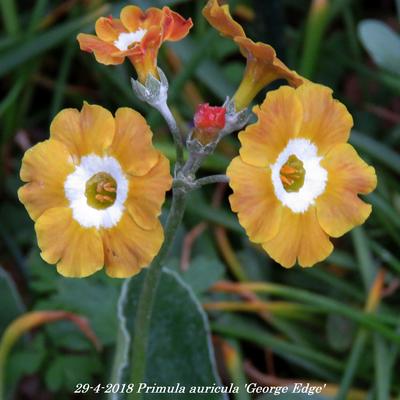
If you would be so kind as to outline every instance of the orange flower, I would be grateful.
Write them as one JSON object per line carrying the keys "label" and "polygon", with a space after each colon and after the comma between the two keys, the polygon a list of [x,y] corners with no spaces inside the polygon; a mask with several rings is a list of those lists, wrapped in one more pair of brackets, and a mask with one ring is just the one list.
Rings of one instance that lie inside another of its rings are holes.
{"label": "orange flower", "polygon": [[160,8],[150,8],[145,11],[136,6],[131,5],[123,8],[120,15],[120,19],[114,19],[110,17],[101,17],[96,21],[95,30],[97,35],[79,34],[77,38],[79,42],[81,50],[94,53],[97,61],[106,65],[121,64],[127,56],[137,71],[139,81],[145,83],[148,73],[158,78],[157,65],[157,56],[161,44],[166,41],[177,41],[183,39],[188,33],[193,24],[191,19],[185,20],[182,16],[166,7]]}
{"label": "orange flower", "polygon": [[223,35],[235,41],[238,45],[242,54],[247,60],[246,69],[241,83],[233,98],[237,112],[247,107],[260,90],[273,81],[279,79],[284,79],[288,81],[290,85],[297,87],[303,83],[304,79],[295,72],[291,70],[280,60],[276,56],[275,50],[269,45],[259,42],[256,43],[247,37],[241,25],[234,20],[230,13],[228,5],[220,5],[218,0],[209,0],[203,10],[203,14],[210,24]]}
{"label": "orange flower", "polygon": [[305,83],[296,89],[286,86],[268,93],[262,105],[253,109],[259,119],[239,134],[241,143],[240,156],[233,159],[227,171],[233,193],[230,197],[231,209],[238,213],[239,221],[253,242],[260,243],[272,258],[285,267],[292,267],[297,260],[302,267],[311,266],[327,257],[333,249],[329,236],[338,237],[365,221],[371,213],[371,206],[360,199],[357,194],[369,194],[376,186],[376,177],[374,169],[366,164],[347,142],[353,122],[345,106],[332,98],[332,91],[325,86],[309,83]]}
{"label": "orange flower", "polygon": [[57,264],[58,273],[70,277],[82,277],[90,275],[105,266],[107,274],[114,277],[126,277],[136,274],[150,263],[159,250],[163,240],[163,229],[158,219],[165,196],[171,185],[171,179],[168,160],[152,146],[152,134],[144,118],[137,112],[128,108],[119,108],[114,118],[110,112],[100,106],[85,104],[80,112],[75,109],[66,109],[57,114],[50,127],[50,139],[36,145],[27,151],[23,159],[20,173],[22,181],[27,182],[18,192],[19,198],[34,221],[42,258],[50,264]]}

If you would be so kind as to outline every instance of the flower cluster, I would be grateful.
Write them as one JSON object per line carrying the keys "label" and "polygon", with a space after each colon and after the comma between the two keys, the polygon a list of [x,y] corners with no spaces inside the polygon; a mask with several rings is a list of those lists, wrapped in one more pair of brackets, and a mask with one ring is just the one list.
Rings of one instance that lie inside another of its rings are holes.
{"label": "flower cluster", "polygon": [[[78,34],[78,40],[82,50],[94,53],[98,62],[105,64],[121,64],[127,57],[136,69],[138,81],[133,80],[133,88],[141,99],[159,110],[169,125],[177,146],[177,161],[173,196],[198,187],[205,183],[226,181],[226,176],[217,175],[193,181],[203,158],[212,151],[223,136],[243,127],[248,117],[247,107],[261,90],[274,80],[285,79],[289,84],[268,93],[263,103],[252,109],[258,120],[239,133],[240,154],[232,160],[227,170],[231,189],[230,203],[251,241],[259,244],[272,258],[285,267],[291,267],[297,262],[303,267],[311,266],[327,257],[333,249],[330,237],[338,237],[365,221],[371,213],[371,207],[357,196],[370,193],[376,186],[376,172],[360,158],[348,141],[353,121],[345,106],[333,98],[329,88],[311,82],[289,69],[277,56],[273,48],[267,44],[253,42],[231,15],[227,5],[221,5],[218,0],[209,0],[203,11],[205,19],[224,36],[234,41],[246,59],[246,68],[237,92],[220,107],[200,104],[195,114],[193,131],[183,138],[167,105],[168,81],[157,65],[158,50],[163,42],[184,39],[193,23],[167,8],[142,10],[134,5],[122,9],[120,19],[100,18],[95,25],[96,35]],[[168,160],[152,146],[152,133],[145,120],[138,112],[128,108],[119,108],[114,116],[101,106],[84,104],[82,110],[66,109],[57,114],[50,128],[50,138],[28,150],[22,161],[21,178],[26,184],[19,189],[19,197],[33,219],[43,260],[56,266],[61,275],[73,277],[87,276],[104,267],[111,277],[125,277],[133,275],[149,265],[159,251],[164,239],[163,229],[158,218],[166,195],[172,184]],[[189,153],[188,161],[182,164],[185,144]]]}

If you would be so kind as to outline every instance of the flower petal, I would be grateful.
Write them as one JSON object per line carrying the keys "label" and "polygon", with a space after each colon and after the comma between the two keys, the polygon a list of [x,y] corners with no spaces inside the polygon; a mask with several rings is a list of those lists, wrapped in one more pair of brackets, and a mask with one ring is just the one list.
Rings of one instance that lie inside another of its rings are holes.
{"label": "flower petal", "polygon": [[94,35],[80,33],[77,37],[81,50],[91,53],[94,53],[97,62],[107,65],[115,65],[123,63],[125,57],[120,55],[116,54],[119,50],[112,44],[99,39]]}
{"label": "flower petal", "polygon": [[148,266],[159,251],[164,238],[163,230],[161,224],[158,222],[153,230],[144,230],[137,225],[128,213],[124,213],[120,221],[115,227],[102,231],[104,247],[105,266],[107,274],[112,277],[125,278],[139,273],[141,269]]}
{"label": "flower petal", "polygon": [[303,123],[300,131],[299,136],[310,139],[317,147],[320,155],[324,155],[332,148],[340,143],[344,143],[348,140],[353,121],[351,116],[344,105],[338,101],[332,98],[332,90],[325,86],[308,82],[298,88],[297,93],[303,106]]}
{"label": "flower petal", "polygon": [[261,42],[255,42],[248,38],[244,36],[234,37],[234,40],[239,46],[243,55],[254,62],[258,63],[270,64],[271,68],[273,63],[276,58],[276,53],[272,46]]}
{"label": "flower petal", "polygon": [[284,206],[279,233],[271,240],[261,245],[274,260],[286,268],[291,268],[296,262],[296,258],[302,267],[309,267],[325,259],[332,252],[333,248],[328,236],[320,226],[316,215],[316,211],[315,207],[311,207],[304,213],[294,213],[288,208]]}
{"label": "flower petal", "polygon": [[103,267],[104,261],[104,254],[102,241],[99,232],[94,228],[83,228],[72,218],[72,210],[66,206],[61,208],[53,208],[44,212],[36,222],[35,227],[42,258],[47,262],[51,264],[57,264],[57,271],[62,275],[68,277],[83,277],[91,275]]}
{"label": "flower petal", "polygon": [[125,28],[131,32],[134,32],[138,30],[145,18],[145,14],[144,13],[138,6],[130,5],[129,6],[125,6],[121,11],[120,16],[121,21]]}
{"label": "flower petal", "polygon": [[240,24],[235,21],[232,17],[230,13],[228,5],[219,5],[218,0],[209,0],[202,12],[204,16],[210,24],[212,26],[221,33],[221,35],[231,38],[238,36],[246,36],[244,31]]}
{"label": "flower petal", "polygon": [[96,21],[95,28],[96,34],[100,40],[107,42],[113,42],[119,38],[119,34],[126,31],[122,23],[119,19],[115,19],[111,17],[101,17]]}
{"label": "flower petal", "polygon": [[144,25],[147,29],[153,26],[158,26],[161,28],[166,15],[164,10],[154,7],[149,7],[145,12],[145,16]]}
{"label": "flower petal", "polygon": [[116,113],[115,118],[115,134],[110,151],[110,155],[114,156],[119,162],[126,173],[137,176],[142,176],[155,166],[159,159],[159,152],[152,146],[152,133],[145,119],[137,112],[129,108],[119,108]]}
{"label": "flower petal", "polygon": [[242,145],[240,152],[240,156],[245,162],[254,166],[265,167],[274,162],[283,149],[285,148],[289,140],[297,135],[301,125],[302,117],[302,106],[296,95],[295,89],[285,86],[277,90],[269,92],[261,106],[253,109],[259,120],[254,124],[248,125],[246,129],[239,134],[239,139]]}
{"label": "flower petal", "polygon": [[233,211],[238,213],[238,218],[240,223],[245,229],[250,239],[254,242],[259,243],[267,241],[274,237],[277,233],[280,225],[282,207],[276,198],[273,190],[270,170],[265,168],[260,168],[249,165],[242,161],[240,157],[237,157],[232,160],[227,170],[227,174],[230,179],[230,186],[234,193],[229,197],[230,203]]}
{"label": "flower petal", "polygon": [[186,19],[176,12],[172,11],[167,7],[163,7],[163,11],[166,17],[165,17],[163,25],[163,40],[174,41],[178,41],[186,37],[193,25],[191,18]]}
{"label": "flower petal", "polygon": [[68,202],[64,193],[64,183],[66,178],[74,169],[71,156],[66,147],[61,143],[55,140],[47,140],[34,146],[27,151],[23,158],[20,174],[21,180],[28,183],[21,187],[18,191],[18,195],[20,200],[25,206],[31,218],[35,220],[48,208],[67,206]]}
{"label": "flower petal", "polygon": [[111,113],[103,107],[96,105],[90,105],[85,103],[80,113],[77,109],[65,109],[58,113],[53,120],[50,127],[51,138],[61,141],[68,148],[72,155],[80,157],[93,153],[103,156],[105,150],[110,146],[113,139],[115,127],[114,119]]}
{"label": "flower petal", "polygon": [[129,181],[129,195],[125,204],[132,217],[139,226],[144,229],[154,229],[158,222],[158,217],[161,212],[161,207],[165,200],[165,192],[171,188],[172,179],[170,172],[169,160],[160,153],[158,162],[146,175],[131,177]]}
{"label": "flower petal", "polygon": [[358,155],[352,146],[348,144],[338,144],[322,159],[321,164],[328,172],[328,180],[326,190],[316,201],[318,218],[322,227],[330,236],[337,237],[341,236],[355,226],[362,224],[367,219],[370,214],[372,209],[371,205],[364,203],[356,194],[367,194],[374,190],[376,186],[377,180],[374,168],[366,164]]}
{"label": "flower petal", "polygon": [[[161,26],[157,25],[153,25],[148,28],[146,33],[138,47],[136,51],[137,54],[133,53],[137,57],[146,59],[151,60],[151,64],[157,65],[157,57],[158,51],[162,43],[163,39],[163,34]],[[136,65],[136,60],[134,59],[131,61]]]}

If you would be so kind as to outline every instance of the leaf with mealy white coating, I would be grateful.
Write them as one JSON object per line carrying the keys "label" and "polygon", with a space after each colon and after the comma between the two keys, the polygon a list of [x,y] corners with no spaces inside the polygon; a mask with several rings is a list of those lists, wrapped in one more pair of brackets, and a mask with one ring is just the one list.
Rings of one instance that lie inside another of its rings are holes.
{"label": "leaf with mealy white coating", "polygon": [[[173,387],[178,383],[185,388],[187,393],[192,386],[207,386],[214,387],[221,384],[216,369],[213,350],[210,339],[210,330],[207,318],[192,289],[173,271],[164,268],[158,289],[151,320],[150,333],[147,356],[146,382],[150,385]],[[129,382],[131,356],[128,356],[133,341],[134,327],[134,322],[140,293],[146,272],[144,271],[139,276],[126,280],[123,287],[119,304],[119,320],[120,326],[116,354],[116,358],[112,378],[113,382]],[[148,393],[143,395],[145,400],[159,400],[180,398],[177,394]],[[225,394],[209,393],[206,400],[226,400]],[[204,399],[205,394],[186,394],[193,400]],[[114,400],[124,398],[119,394],[114,394],[110,398]]]}
{"label": "leaf with mealy white coating", "polygon": [[396,74],[400,74],[400,35],[398,34],[387,25],[380,21],[371,19],[368,19],[360,22],[358,26],[358,32],[361,41],[371,57],[378,66]]}

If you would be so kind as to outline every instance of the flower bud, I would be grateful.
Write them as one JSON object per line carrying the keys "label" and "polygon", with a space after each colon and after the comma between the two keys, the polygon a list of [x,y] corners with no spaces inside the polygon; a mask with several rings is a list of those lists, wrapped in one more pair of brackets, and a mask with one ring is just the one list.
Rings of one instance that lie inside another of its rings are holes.
{"label": "flower bud", "polygon": [[195,126],[192,137],[198,140],[201,144],[205,145],[211,142],[215,139],[217,134],[225,127],[226,117],[226,107],[211,106],[207,103],[199,105],[196,111],[194,118],[194,126]]}

